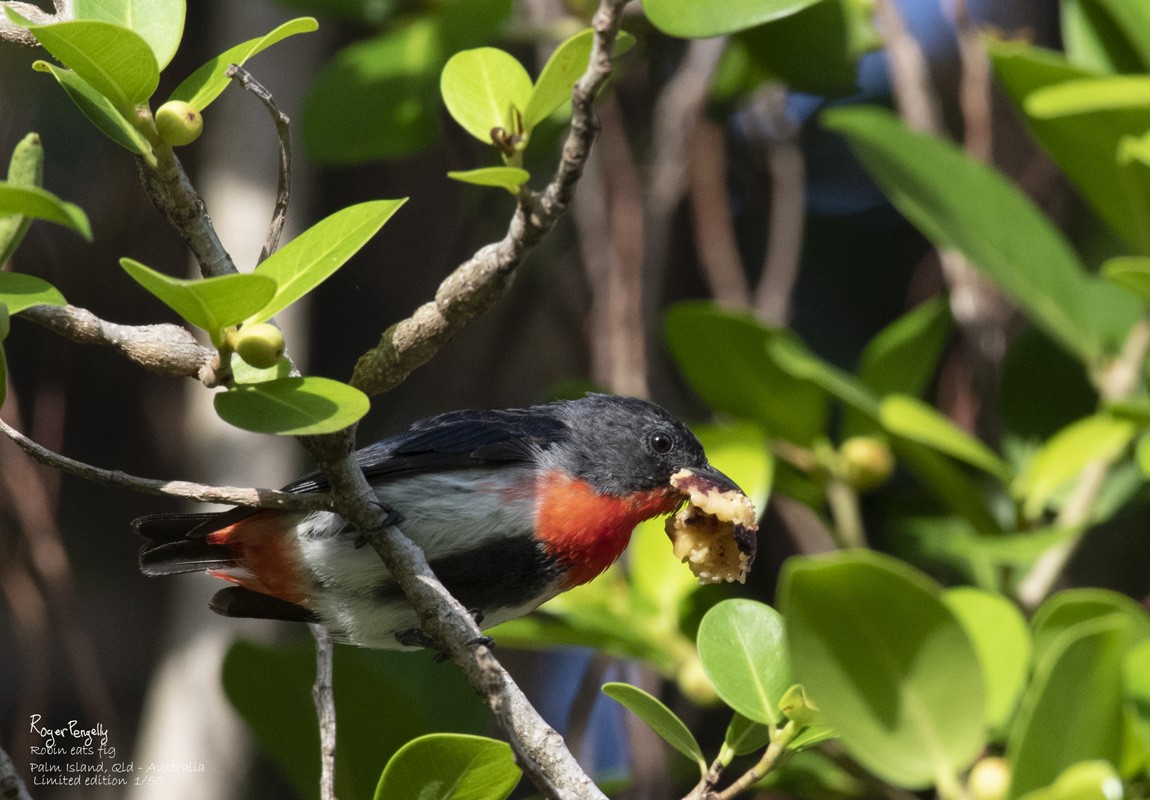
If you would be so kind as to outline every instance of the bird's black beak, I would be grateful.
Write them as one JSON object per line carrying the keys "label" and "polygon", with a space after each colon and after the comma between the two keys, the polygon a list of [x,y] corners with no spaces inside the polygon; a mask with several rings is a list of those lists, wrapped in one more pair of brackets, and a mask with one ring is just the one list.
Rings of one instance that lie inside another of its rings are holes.
{"label": "bird's black beak", "polygon": [[[692,489],[704,492],[736,492],[743,495],[742,490],[732,479],[709,464],[704,466],[688,468],[692,476],[685,481],[680,483],[679,489],[688,491]],[[692,485],[686,485],[688,481]]]}
{"label": "bird's black beak", "polygon": [[699,467],[694,467],[681,470],[673,475],[671,481],[672,486],[686,497],[690,506],[724,523],[739,552],[745,557],[745,565],[748,569],[755,556],[757,545],[756,511],[743,491],[732,479],[709,464]]}

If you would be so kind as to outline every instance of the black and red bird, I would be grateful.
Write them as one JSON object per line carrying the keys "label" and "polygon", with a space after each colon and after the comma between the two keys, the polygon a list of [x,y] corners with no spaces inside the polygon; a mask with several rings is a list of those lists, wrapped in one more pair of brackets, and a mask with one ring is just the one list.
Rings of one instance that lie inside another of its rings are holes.
{"label": "black and red bird", "polygon": [[[465,607],[473,609],[486,627],[527,614],[543,602],[600,574],[620,556],[638,522],[674,511],[686,498],[670,484],[671,475],[685,468],[719,491],[739,490],[735,483],[709,465],[702,446],[689,429],[658,405],[639,399],[598,394],[524,409],[455,411],[434,417],[358,451],[355,457],[382,502],[402,515],[401,530],[423,549],[436,575]],[[214,514],[148,516],[134,521],[133,529],[147,540],[139,559],[145,575],[164,575],[205,570],[236,585],[215,594],[211,608],[227,616],[319,622],[340,640],[364,646],[397,649],[411,643],[404,634],[419,627],[418,617],[377,555],[345,520],[333,512],[298,512],[239,508]],[[286,492],[324,491],[326,482],[318,472],[287,485]]]}

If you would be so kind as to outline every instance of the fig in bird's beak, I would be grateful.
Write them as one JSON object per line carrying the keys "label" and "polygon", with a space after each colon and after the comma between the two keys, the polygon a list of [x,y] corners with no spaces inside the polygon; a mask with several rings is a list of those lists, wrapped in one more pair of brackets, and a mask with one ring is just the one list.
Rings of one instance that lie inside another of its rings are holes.
{"label": "fig in bird's beak", "polygon": [[751,501],[731,479],[708,465],[704,468],[679,470],[670,479],[671,487],[685,496],[686,502],[679,511],[667,519],[666,530],[672,542],[675,557],[685,562],[702,583],[744,582],[756,553],[757,513]]}

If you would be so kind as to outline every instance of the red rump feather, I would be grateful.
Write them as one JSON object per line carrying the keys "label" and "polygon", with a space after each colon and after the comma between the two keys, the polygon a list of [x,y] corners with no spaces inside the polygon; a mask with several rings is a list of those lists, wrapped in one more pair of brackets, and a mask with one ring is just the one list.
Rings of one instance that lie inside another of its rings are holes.
{"label": "red rump feather", "polygon": [[540,476],[537,497],[535,528],[537,538],[544,543],[549,553],[570,568],[564,584],[565,589],[590,581],[613,563],[625,549],[635,526],[646,519],[673,511],[682,501],[682,496],[668,488],[636,493],[623,497],[597,493],[589,483],[556,470]]}
{"label": "red rump feather", "polygon": [[294,516],[272,511],[261,511],[224,528],[208,533],[208,543],[226,546],[236,561],[236,566],[210,572],[213,576],[224,579],[259,593],[273,596],[294,604],[301,604],[307,600],[306,581],[297,565],[298,552],[294,540],[284,533],[297,521]]}

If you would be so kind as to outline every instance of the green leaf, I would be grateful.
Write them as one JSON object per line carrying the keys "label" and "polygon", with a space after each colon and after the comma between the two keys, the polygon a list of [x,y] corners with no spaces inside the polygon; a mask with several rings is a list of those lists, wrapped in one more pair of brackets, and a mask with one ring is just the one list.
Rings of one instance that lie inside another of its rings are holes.
{"label": "green leaf", "polygon": [[778,336],[768,342],[766,347],[768,355],[783,371],[797,379],[809,381],[825,390],[855,410],[873,418],[878,418],[879,406],[874,395],[865,389],[854,376],[828,363],[813,353],[796,337]]}
{"label": "green leaf", "polygon": [[[575,34],[559,45],[552,54],[540,73],[523,114],[523,123],[526,131],[530,131],[570,99],[574,85],[586,70],[590,59],[594,38],[594,30],[588,29]],[[621,30],[617,36],[612,56],[617,57],[631,49],[636,41],[633,36]]]}
{"label": "green leaf", "polygon": [[1128,290],[1136,295],[1145,303],[1150,303],[1150,257],[1140,256],[1124,256],[1111,258],[1104,262],[1101,268],[1101,273],[1107,280]]}
{"label": "green leaf", "polygon": [[465,171],[451,171],[447,173],[448,177],[463,182],[482,186],[501,187],[506,189],[513,194],[517,194],[521,186],[530,179],[530,173],[521,168],[504,166],[481,168]]}
{"label": "green leaf", "polygon": [[1080,761],[1102,758],[1116,764],[1122,752],[1121,666],[1128,639],[1126,623],[1116,614],[1073,624],[1053,640],[1045,656],[1038,659],[1036,672],[1011,731],[1007,746],[1007,756],[1013,767],[1010,797],[1016,798],[1052,783],[1064,769]]}
{"label": "green leaf", "polygon": [[274,366],[266,368],[253,367],[241,358],[237,353],[233,352],[230,359],[233,380],[238,384],[248,384],[261,383],[278,379],[290,377],[292,370],[292,364],[286,357],[282,357]]}
{"label": "green leaf", "polygon": [[1025,104],[1026,113],[1038,119],[1054,119],[1066,116],[1091,113],[1108,110],[1146,107],[1150,102],[1150,75],[1124,75],[1068,81],[1037,90],[1026,97]]}
{"label": "green leaf", "polygon": [[[68,21],[47,25],[25,25],[49,52],[107,99],[121,112],[127,113],[150,98],[158,84],[159,72],[155,56],[149,44],[135,32],[111,23],[95,21]],[[20,19],[9,10],[9,16],[20,25]]]}
{"label": "green leaf", "polygon": [[883,328],[864,348],[858,370],[858,379],[869,389],[879,396],[891,393],[919,396],[924,392],[937,367],[938,361],[946,347],[953,327],[947,299],[941,296],[927,300]]}
{"label": "green leaf", "polygon": [[486,144],[493,144],[492,131],[499,128],[510,134],[521,133],[521,117],[533,93],[533,84],[529,75],[520,62],[505,51],[489,47],[481,47],[460,52],[451,57],[443,68],[440,85],[441,92],[448,111],[457,122],[472,135]]}
{"label": "green leaf", "polygon": [[242,66],[251,58],[271,46],[293,35],[315,31],[318,27],[317,21],[309,16],[288,21],[261,37],[254,38],[234,46],[207,62],[185,79],[170,95],[169,100],[185,101],[201,112],[219,96],[231,81],[225,73],[230,64]]}
{"label": "green leaf", "polygon": [[120,262],[125,271],[142,286],[190,323],[208,332],[215,346],[222,346],[224,329],[240,322],[274,296],[277,289],[275,281],[265,276],[250,274],[227,275],[205,279],[178,279],[163,274],[129,258],[122,258]]}
{"label": "green leaf", "polygon": [[520,780],[521,775],[510,746],[503,742],[483,737],[458,734],[428,734],[412,741],[396,752],[384,769],[375,794],[376,800],[392,800],[396,798],[417,798],[421,800],[504,800]]}
{"label": "green leaf", "polygon": [[883,425],[888,431],[925,445],[985,471],[1006,482],[1012,479],[1012,469],[980,441],[958,427],[934,407],[916,398],[907,395],[891,394],[880,401],[880,418]]}
{"label": "green leaf", "polygon": [[335,432],[352,425],[366,414],[370,407],[370,402],[366,395],[353,387],[330,379],[315,377],[294,377],[241,386],[229,391],[216,393],[214,403],[217,414],[225,421],[239,428],[259,433],[300,436]]}
{"label": "green leaf", "polygon": [[[406,653],[339,646],[333,650],[333,689],[336,708],[336,796],[348,800],[373,797],[382,766],[395,751],[417,736],[434,731],[478,733],[489,727],[486,706],[458,671],[434,669],[430,653]],[[239,640],[227,652],[220,679],[228,698],[253,732],[262,750],[275,762],[296,792],[275,791],[275,795],[317,799],[320,775],[319,736],[311,689],[315,676],[315,646],[311,637],[303,633],[271,645]]]}
{"label": "green leaf", "polygon": [[[42,186],[44,153],[39,134],[29,132],[15,147],[9,163],[7,179],[9,185],[38,187]],[[9,260],[22,241],[31,224],[32,219],[20,214],[0,214],[0,269]]]}
{"label": "green leaf", "polygon": [[767,354],[768,343],[779,338],[794,338],[790,332],[769,330],[748,315],[724,310],[710,303],[684,303],[669,308],[664,317],[667,342],[680,369],[696,393],[714,409],[760,425],[771,434],[799,444],[807,444],[826,433],[828,400],[824,391],[805,380],[797,380],[782,370]]}
{"label": "green leaf", "polygon": [[93,240],[89,222],[83,210],[71,203],[62,200],[46,190],[33,186],[16,186],[6,182],[0,182],[0,215],[17,214],[32,218],[47,220],[72,229],[89,241]]}
{"label": "green leaf", "polygon": [[937,585],[895,558],[868,551],[857,550],[810,558],[792,558],[784,564],[778,593],[795,674],[850,754],[877,777],[908,789],[920,789],[936,783],[953,786],[958,772],[968,766],[985,744],[983,687],[977,653],[958,622],[940,598]]}
{"label": "green leaf", "polygon": [[[1143,247],[1145,222],[1137,208],[1132,207],[1124,193],[1114,188],[1122,186],[1121,167],[1114,157],[1124,136],[1141,136],[1150,126],[1150,107],[1117,109],[1056,119],[1024,118],[1029,131],[1066,174],[1104,221],[1132,247]],[[1071,81],[1099,76],[1072,66],[1056,53],[1019,43],[989,41],[988,48],[996,73],[1016,106],[1023,109],[1030,95],[1045,88]]]}
{"label": "green leaf", "polygon": [[1050,786],[1027,793],[1022,800],[1122,800],[1126,796],[1120,775],[1111,763],[1101,760],[1079,762],[1066,768]]}
{"label": "green leaf", "polygon": [[1068,57],[1075,64],[1102,72],[1141,72],[1150,69],[1150,38],[1146,33],[1150,26],[1150,14],[1142,4],[1119,0],[1063,0],[1060,4],[1062,34]]}
{"label": "green leaf", "polygon": [[770,740],[770,727],[749,719],[735,711],[726,731],[723,746],[735,755],[747,755],[757,751],[767,746]]}
{"label": "green leaf", "polygon": [[644,12],[652,24],[664,33],[685,38],[705,38],[731,33],[786,17],[814,4],[820,0],[732,0],[720,3],[700,3],[695,0],[647,0],[644,4]]}
{"label": "green leaf", "polygon": [[328,278],[358,251],[407,200],[406,199],[369,201],[345,208],[332,214],[314,225],[270,256],[257,267],[253,274],[272,278],[276,285],[276,293],[263,307],[248,316],[244,321],[249,323],[266,321],[280,311],[298,300]]}
{"label": "green leaf", "polygon": [[1003,596],[969,587],[959,587],[946,590],[942,597],[962,626],[973,645],[980,662],[985,691],[986,710],[985,717],[992,731],[1005,731],[1018,703],[1030,672],[1031,652],[1030,633],[1025,620],[1017,607]]}
{"label": "green leaf", "polygon": [[697,636],[699,655],[706,675],[723,701],[737,712],[756,722],[773,725],[781,719],[778,704],[784,693],[794,682],[790,674],[786,645],[783,639],[783,624],[778,612],[763,603],[747,599],[732,599],[720,602],[707,611],[700,623]]}
{"label": "green leaf", "polygon": [[1038,518],[1059,489],[1080,475],[1088,464],[1096,460],[1111,461],[1124,451],[1134,437],[1137,428],[1132,422],[1105,414],[1097,414],[1077,421],[1061,430],[1048,440],[1020,473],[1013,489],[1015,494],[1023,500],[1023,514],[1030,519]]}
{"label": "green leaf", "polygon": [[[0,407],[2,407],[6,399],[7,381],[7,368],[6,357],[2,342],[0,339]],[[0,303],[0,307],[2,307],[3,303]]]}
{"label": "green leaf", "polygon": [[44,305],[67,306],[67,302],[59,291],[46,281],[35,276],[12,272],[0,271],[0,300],[6,305],[8,313],[13,315],[33,306]]}
{"label": "green leaf", "polygon": [[1128,704],[1133,716],[1135,732],[1145,747],[1150,748],[1150,640],[1146,640],[1129,651],[1124,659],[1123,670],[1124,686]]}
{"label": "green leaf", "polygon": [[74,5],[74,18],[78,20],[97,20],[112,23],[134,31],[142,37],[151,47],[160,70],[169,64],[178,48],[183,33],[186,10],[185,0],[75,0]]}
{"label": "green leaf", "polygon": [[1131,642],[1135,643],[1150,638],[1150,618],[1138,603],[1116,592],[1097,588],[1085,588],[1058,592],[1045,601],[1036,612],[1031,622],[1035,656],[1034,661],[1039,671],[1043,668],[1058,638],[1075,625],[1103,617],[1118,616],[1127,624]]}
{"label": "green leaf", "polygon": [[669,708],[656,698],[640,688],[625,683],[614,682],[605,684],[602,688],[603,693],[620,703],[641,719],[656,733],[676,750],[698,765],[702,776],[706,774],[708,765],[701,748],[695,738],[687,727]]}
{"label": "green leaf", "polygon": [[872,21],[872,9],[856,0],[822,0],[790,16],[737,34],[732,40],[743,45],[754,69],[752,80],[765,78],[785,82],[791,90],[829,96],[843,96],[857,92],[857,64],[862,55],[882,45]]}
{"label": "green leaf", "polygon": [[32,66],[37,71],[49,73],[54,77],[73,103],[93,125],[112,141],[131,152],[140,155],[151,154],[151,146],[143,134],[136,130],[120,111],[107,99],[74,72],[38,59]]}
{"label": "green leaf", "polygon": [[[909,130],[892,113],[872,107],[837,108],[822,115],[825,127],[844,135],[894,205],[936,245],[957,249],[1019,305],[1032,320],[1083,361],[1095,362],[1103,355],[1118,318],[1128,328],[1138,314],[1131,299],[1087,274],[1074,251],[1056,227],[1021,191],[993,169],[965,154],[949,142]],[[1105,321],[1099,302],[1104,297],[1110,302]]]}

